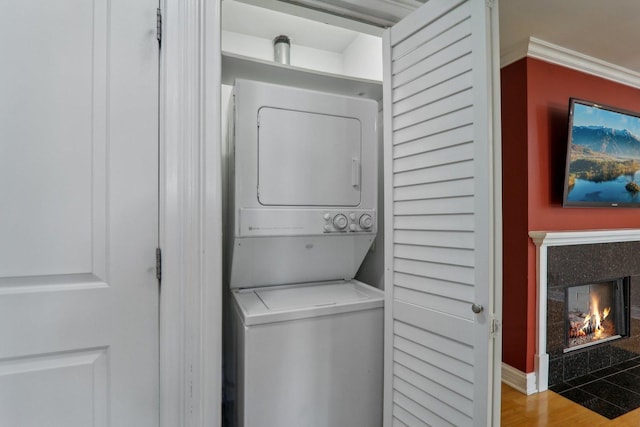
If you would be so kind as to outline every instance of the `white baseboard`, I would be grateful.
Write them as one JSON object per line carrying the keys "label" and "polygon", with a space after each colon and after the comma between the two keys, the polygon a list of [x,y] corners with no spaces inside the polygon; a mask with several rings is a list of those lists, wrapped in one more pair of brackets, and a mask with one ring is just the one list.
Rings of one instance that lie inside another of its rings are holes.
{"label": "white baseboard", "polygon": [[502,363],[502,382],[523,393],[523,394],[530,395],[538,392],[536,385],[536,372],[525,373],[509,365]]}

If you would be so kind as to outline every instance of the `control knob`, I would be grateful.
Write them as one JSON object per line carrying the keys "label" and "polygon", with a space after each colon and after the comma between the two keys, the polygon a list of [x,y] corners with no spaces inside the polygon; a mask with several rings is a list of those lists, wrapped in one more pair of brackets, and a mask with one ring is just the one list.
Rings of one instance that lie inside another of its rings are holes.
{"label": "control knob", "polygon": [[359,224],[361,228],[365,230],[369,230],[372,226],[373,224],[373,220],[370,214],[364,214],[360,216],[359,220]]}
{"label": "control knob", "polygon": [[347,217],[343,214],[338,214],[334,216],[333,220],[333,224],[335,228],[339,230],[343,230],[347,227],[348,223],[348,221]]}

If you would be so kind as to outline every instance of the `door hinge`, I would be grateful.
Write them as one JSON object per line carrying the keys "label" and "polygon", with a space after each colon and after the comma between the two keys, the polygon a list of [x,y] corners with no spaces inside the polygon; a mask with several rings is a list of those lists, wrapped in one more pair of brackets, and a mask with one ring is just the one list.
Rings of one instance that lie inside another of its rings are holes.
{"label": "door hinge", "polygon": [[157,8],[156,17],[156,23],[157,27],[156,30],[156,35],[159,46],[161,46],[162,38],[162,13],[160,8]]}
{"label": "door hinge", "polygon": [[162,274],[162,255],[160,247],[156,248],[156,277],[159,283],[161,282]]}
{"label": "door hinge", "polygon": [[499,333],[501,325],[500,321],[493,316],[491,316],[490,333],[491,338],[495,338]]}

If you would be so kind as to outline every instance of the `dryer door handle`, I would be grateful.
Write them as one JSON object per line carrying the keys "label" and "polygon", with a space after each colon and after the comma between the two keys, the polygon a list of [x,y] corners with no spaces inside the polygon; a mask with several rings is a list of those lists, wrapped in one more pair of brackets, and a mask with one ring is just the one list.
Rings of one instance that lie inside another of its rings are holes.
{"label": "dryer door handle", "polygon": [[351,176],[352,186],[355,187],[359,187],[360,185],[360,162],[358,158],[352,158],[352,172]]}

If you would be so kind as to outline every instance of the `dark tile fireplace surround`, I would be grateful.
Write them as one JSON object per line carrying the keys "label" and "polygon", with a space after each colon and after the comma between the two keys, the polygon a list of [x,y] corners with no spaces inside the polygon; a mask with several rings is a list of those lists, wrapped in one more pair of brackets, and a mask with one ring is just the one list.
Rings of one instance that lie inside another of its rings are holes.
{"label": "dark tile fireplace surround", "polygon": [[[573,380],[587,376],[595,379],[600,371],[604,376],[609,372],[608,368],[630,361],[640,356],[640,242],[621,242],[548,247],[547,284],[547,351],[549,355],[549,387],[554,390]],[[564,353],[565,343],[565,304],[563,296],[566,287],[580,284],[620,278],[630,276],[629,295],[631,313],[628,337],[591,346],[586,348]]]}

